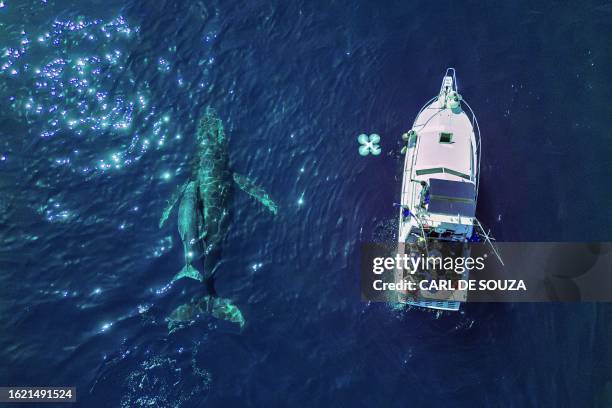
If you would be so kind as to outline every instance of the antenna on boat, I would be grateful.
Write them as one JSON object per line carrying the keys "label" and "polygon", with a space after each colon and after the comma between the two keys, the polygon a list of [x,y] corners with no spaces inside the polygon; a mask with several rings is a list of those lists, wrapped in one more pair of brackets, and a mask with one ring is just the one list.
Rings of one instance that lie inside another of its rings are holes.
{"label": "antenna on boat", "polygon": [[502,266],[506,266],[505,265],[499,253],[492,242],[490,234],[485,231],[484,228],[478,219],[474,218],[474,219],[482,234],[485,239],[485,241],[491,248],[498,259],[502,265]]}

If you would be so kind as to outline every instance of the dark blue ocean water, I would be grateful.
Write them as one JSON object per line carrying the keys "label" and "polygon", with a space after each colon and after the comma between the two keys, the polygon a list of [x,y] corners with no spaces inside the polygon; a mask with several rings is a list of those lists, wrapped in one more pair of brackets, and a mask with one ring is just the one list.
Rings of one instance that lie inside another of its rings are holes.
{"label": "dark blue ocean water", "polygon": [[[76,385],[80,407],[316,406],[379,407],[435,406],[609,406],[612,392],[611,307],[604,304],[540,304],[466,305],[459,314],[439,314],[418,310],[395,311],[384,305],[361,303],[358,282],[359,241],[393,239],[401,162],[399,136],[409,128],[420,106],[437,92],[446,66],[456,67],[461,92],[477,113],[482,131],[483,157],[478,215],[499,239],[535,241],[611,240],[612,152],[610,146],[612,5],[603,2],[561,3],[523,2],[365,2],[25,1],[0,0],[0,385]],[[163,317],[203,288],[183,282],[168,288],[166,284],[182,265],[183,253],[174,221],[160,231],[157,220],[174,188],[189,177],[195,120],[205,106],[215,107],[227,127],[232,168],[257,180],[281,206],[275,217],[237,190],[230,207],[234,218],[224,245],[216,286],[219,294],[239,304],[248,322],[243,332],[206,318],[169,336]],[[360,158],[355,137],[362,132],[381,134],[382,156]]]}

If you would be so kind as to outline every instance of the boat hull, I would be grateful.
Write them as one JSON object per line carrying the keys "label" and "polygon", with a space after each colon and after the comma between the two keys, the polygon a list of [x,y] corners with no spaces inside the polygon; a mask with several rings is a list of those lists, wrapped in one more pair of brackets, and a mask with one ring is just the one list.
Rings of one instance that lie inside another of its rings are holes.
{"label": "boat hull", "polygon": [[[471,109],[458,93],[454,69],[449,69],[443,79],[440,93],[425,104],[416,117],[411,130],[403,137],[406,142],[400,205],[398,240],[398,254],[429,252],[427,248],[438,247],[445,242],[463,243],[464,247],[459,253],[463,256],[469,256],[467,242],[471,239],[474,232],[475,214],[479,180],[480,136],[477,121]],[[441,310],[458,310],[468,293],[460,291],[427,293],[417,291],[398,294],[398,301],[411,305]],[[395,280],[415,279],[414,271],[396,270]]]}

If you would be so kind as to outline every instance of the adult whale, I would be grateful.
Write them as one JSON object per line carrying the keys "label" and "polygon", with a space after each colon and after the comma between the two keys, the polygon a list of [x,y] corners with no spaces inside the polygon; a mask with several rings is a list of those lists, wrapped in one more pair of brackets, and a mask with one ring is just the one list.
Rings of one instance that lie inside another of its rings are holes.
{"label": "adult whale", "polygon": [[228,229],[230,219],[229,206],[235,185],[261,203],[275,215],[279,208],[264,190],[246,177],[232,171],[229,166],[229,156],[226,137],[222,122],[212,108],[207,108],[198,122],[196,133],[197,150],[191,177],[175,193],[164,210],[159,223],[160,229],[170,216],[176,203],[180,201],[178,213],[178,229],[183,245],[185,266],[173,277],[172,282],[184,278],[188,278],[207,283],[209,295],[193,298],[190,302],[175,309],[167,319],[170,331],[185,322],[192,322],[199,314],[207,313],[216,318],[231,321],[244,327],[245,321],[241,312],[229,299],[217,298],[213,280],[216,266],[221,253],[221,243]]}

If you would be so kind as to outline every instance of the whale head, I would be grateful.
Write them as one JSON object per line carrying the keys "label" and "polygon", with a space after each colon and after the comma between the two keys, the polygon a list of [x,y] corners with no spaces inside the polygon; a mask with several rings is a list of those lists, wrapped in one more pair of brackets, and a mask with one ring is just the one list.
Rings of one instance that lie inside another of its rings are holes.
{"label": "whale head", "polygon": [[200,145],[208,146],[218,144],[222,144],[225,140],[225,134],[222,122],[214,109],[207,107],[198,120],[196,138]]}

